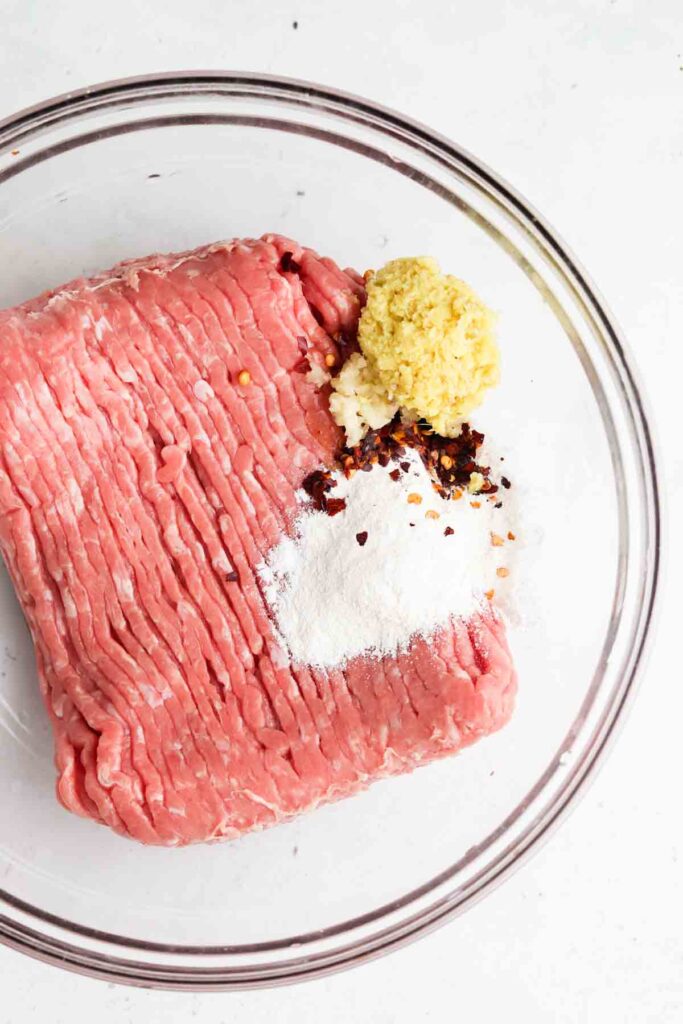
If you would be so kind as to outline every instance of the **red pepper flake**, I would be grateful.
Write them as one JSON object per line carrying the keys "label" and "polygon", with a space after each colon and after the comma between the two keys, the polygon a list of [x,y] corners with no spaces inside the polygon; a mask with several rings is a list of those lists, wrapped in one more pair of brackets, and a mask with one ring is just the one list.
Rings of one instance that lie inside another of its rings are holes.
{"label": "red pepper flake", "polygon": [[368,538],[368,531],[362,531],[356,534],[356,539],[358,543],[361,547],[364,546]]}
{"label": "red pepper flake", "polygon": [[509,541],[514,541],[516,540],[516,536],[513,532],[509,531],[508,530],[507,536]]}
{"label": "red pepper flake", "polygon": [[[370,430],[354,448],[342,448],[337,453],[338,461],[347,480],[357,471],[370,472],[375,465],[387,466],[393,461],[398,463],[398,467],[391,470],[389,475],[394,482],[400,480],[400,471],[408,473],[412,467],[409,461],[401,461],[409,448],[417,452],[432,478],[432,487],[443,498],[462,499],[469,484],[472,473],[479,473],[484,479],[481,489],[488,501],[494,501],[498,486],[490,480],[490,467],[478,465],[477,454],[484,441],[484,435],[463,423],[460,435],[454,438],[447,438],[437,434],[427,422],[402,423],[398,414],[391,422],[378,430]],[[334,516],[346,507],[346,500],[328,497],[336,482],[331,472],[326,470],[316,470],[303,481],[303,488],[312,499],[315,508]],[[355,336],[341,334],[334,339],[344,347],[357,345]],[[308,360],[304,358],[293,368],[298,372],[306,372],[311,368]],[[407,502],[414,505],[422,503],[422,496],[415,492],[407,494]],[[469,502],[474,509],[481,508],[481,501],[475,500]],[[512,485],[506,477],[502,477],[501,482],[507,489]],[[312,315],[321,322],[318,311],[311,305]],[[436,518],[438,514],[429,512],[427,518]],[[502,501],[496,501],[495,508],[502,508]],[[451,536],[451,528],[446,528],[446,536]]]}
{"label": "red pepper flake", "polygon": [[238,574],[234,569],[225,575],[226,582],[238,582],[239,578]]}
{"label": "red pepper flake", "polygon": [[308,373],[311,369],[311,365],[308,358],[303,358],[296,363],[292,368],[292,371],[297,373],[304,374]]}
{"label": "red pepper flake", "polygon": [[341,362],[344,363],[351,353],[359,350],[357,339],[357,327],[346,328],[342,328],[336,338],[337,345]]}
{"label": "red pepper flake", "polygon": [[449,536],[453,535],[455,531],[454,530],[451,526],[447,526],[444,531],[444,536]]}
{"label": "red pepper flake", "polygon": [[336,485],[336,481],[330,471],[324,470],[315,470],[302,481],[302,487],[311,498],[316,509],[325,512],[331,517],[346,509],[346,499],[328,497],[329,493]]}
{"label": "red pepper flake", "polygon": [[333,516],[343,511],[346,507],[346,501],[342,498],[326,498],[324,505],[324,510],[329,516]]}
{"label": "red pepper flake", "polygon": [[315,507],[319,510],[324,510],[327,500],[326,495],[335,485],[335,481],[332,475],[329,471],[321,470],[315,470],[303,480],[302,485],[303,489],[312,499]]}
{"label": "red pepper flake", "polygon": [[296,339],[299,351],[303,357],[305,356],[308,350],[308,341],[306,337],[302,336],[297,336]]}
{"label": "red pepper flake", "polygon": [[286,251],[282,256],[280,262],[280,268],[282,272],[296,274],[300,272],[301,268],[299,264],[293,259],[293,253],[290,251]]}
{"label": "red pepper flake", "polygon": [[348,480],[355,474],[356,470],[352,456],[349,455],[342,458],[342,468],[345,476]]}
{"label": "red pepper flake", "polygon": [[502,486],[506,489],[510,489],[511,485],[511,483],[507,477],[503,476],[501,478],[501,482]]}
{"label": "red pepper flake", "polygon": [[408,449],[416,450],[432,477],[433,485],[441,497],[448,498],[458,491],[467,488],[472,473],[478,473],[484,478],[479,490],[487,496],[494,496],[499,486],[490,479],[491,467],[478,464],[477,457],[485,436],[463,423],[460,434],[454,438],[447,438],[435,433],[430,424],[423,420],[412,423],[402,423],[398,414],[391,422],[378,430],[370,430],[358,445],[351,449],[343,449],[339,454],[341,462],[351,456],[354,468],[367,469],[378,460],[383,466],[387,461],[396,460],[403,472],[409,472],[411,465],[409,461],[399,461]]}

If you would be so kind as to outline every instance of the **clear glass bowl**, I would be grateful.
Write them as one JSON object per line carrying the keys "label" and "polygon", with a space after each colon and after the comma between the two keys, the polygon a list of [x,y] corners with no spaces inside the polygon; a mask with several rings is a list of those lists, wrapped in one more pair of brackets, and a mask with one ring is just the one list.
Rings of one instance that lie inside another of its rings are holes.
{"label": "clear glass bowl", "polygon": [[633,688],[652,614],[657,575],[659,527],[656,478],[649,429],[619,332],[589,279],[556,235],[519,195],[467,153],[418,124],[357,98],[305,83],[243,74],[198,73],[129,80],[78,92],[25,111],[0,126],[0,308],[77,275],[108,267],[120,258],[188,247],[222,237],[280,231],[362,270],[396,255],[427,252],[474,285],[500,313],[504,382],[479,419],[491,436],[509,447],[510,475],[529,482],[517,491],[524,536],[518,575],[536,580],[536,594],[519,592],[527,622],[511,636],[521,676],[515,719],[501,732],[465,753],[278,828],[223,845],[173,850],[140,847],[61,810],[53,795],[52,739],[36,683],[31,644],[6,576],[0,588],[0,938],[16,949],[74,970],[141,985],[204,989],[273,984],[352,965],[406,942],[463,911],[504,878],[555,825],[596,766]]}

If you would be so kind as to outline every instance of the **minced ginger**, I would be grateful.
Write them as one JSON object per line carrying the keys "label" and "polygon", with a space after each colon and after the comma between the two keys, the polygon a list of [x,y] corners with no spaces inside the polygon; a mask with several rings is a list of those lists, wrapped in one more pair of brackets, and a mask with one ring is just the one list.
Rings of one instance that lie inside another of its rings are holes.
{"label": "minced ginger", "polygon": [[351,356],[332,383],[331,410],[336,422],[346,430],[348,445],[355,446],[370,428],[376,429],[391,420],[399,408],[408,419],[425,418],[441,436],[457,436],[464,418],[482,402],[485,391],[499,381],[500,355],[494,336],[495,317],[468,285],[453,276],[441,274],[437,261],[427,257],[395,259],[367,278],[367,302],[359,321],[358,340],[361,352]]}

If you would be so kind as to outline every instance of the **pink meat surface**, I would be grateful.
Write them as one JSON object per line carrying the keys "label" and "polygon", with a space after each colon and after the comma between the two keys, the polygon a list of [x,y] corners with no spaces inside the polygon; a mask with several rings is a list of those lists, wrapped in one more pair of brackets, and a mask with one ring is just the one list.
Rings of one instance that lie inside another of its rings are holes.
{"label": "pink meat surface", "polygon": [[[55,732],[58,797],[66,808],[145,843],[171,846],[238,836],[355,792],[377,779],[458,751],[508,721],[516,684],[502,623],[492,610],[452,627],[394,659],[355,661],[343,670],[325,672],[290,664],[278,645],[255,570],[290,522],[303,476],[328,461],[340,440],[323,395],[300,372],[304,342],[312,363],[337,350],[334,339],[355,327],[364,296],[361,278],[285,238],[266,236],[260,240],[221,243],[189,253],[132,261],[92,280],[79,280],[0,315],[0,545],[34,638],[40,684]],[[251,375],[249,386],[237,382],[242,369]]]}

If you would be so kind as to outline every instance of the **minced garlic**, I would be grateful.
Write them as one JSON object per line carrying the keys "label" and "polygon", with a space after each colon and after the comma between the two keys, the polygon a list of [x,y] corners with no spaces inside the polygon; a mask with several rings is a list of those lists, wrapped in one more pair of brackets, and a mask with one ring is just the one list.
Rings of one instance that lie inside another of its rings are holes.
{"label": "minced garlic", "polygon": [[391,421],[396,411],[396,406],[388,401],[381,385],[375,381],[369,371],[365,358],[360,353],[353,353],[345,363],[340,372],[331,382],[333,391],[330,397],[330,410],[337,424],[344,427],[349,447],[357,445],[369,429],[377,429]]}
{"label": "minced garlic", "polygon": [[330,380],[330,374],[323,369],[319,364],[314,363],[306,375],[306,380],[317,388],[323,388]]}

